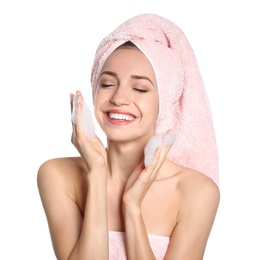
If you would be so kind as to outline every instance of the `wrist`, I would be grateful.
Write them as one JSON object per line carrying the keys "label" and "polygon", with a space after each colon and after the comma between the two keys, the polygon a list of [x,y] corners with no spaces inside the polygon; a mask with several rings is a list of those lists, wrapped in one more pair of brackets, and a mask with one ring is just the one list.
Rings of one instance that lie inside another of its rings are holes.
{"label": "wrist", "polygon": [[92,169],[87,172],[87,182],[90,183],[96,184],[97,182],[97,184],[102,183],[106,183],[107,179],[107,171],[100,169],[101,170],[97,169]]}
{"label": "wrist", "polygon": [[142,215],[141,208],[141,206],[137,204],[133,203],[127,203],[123,202],[122,207],[122,209],[124,216],[138,216]]}

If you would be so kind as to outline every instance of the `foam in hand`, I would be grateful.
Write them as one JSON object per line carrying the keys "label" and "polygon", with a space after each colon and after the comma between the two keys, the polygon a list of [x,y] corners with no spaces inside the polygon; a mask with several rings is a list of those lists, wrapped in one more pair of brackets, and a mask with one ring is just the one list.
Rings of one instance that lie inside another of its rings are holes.
{"label": "foam in hand", "polygon": [[78,97],[79,97],[76,93],[73,98],[73,108],[71,116],[72,123],[76,125],[77,124],[79,124],[79,126],[90,141],[95,135],[95,125],[93,120],[93,116],[90,109],[84,99],[83,98],[82,105],[82,110],[81,119],[78,118],[77,113],[77,105]]}
{"label": "foam in hand", "polygon": [[150,139],[146,145],[144,151],[144,163],[146,168],[150,165],[152,164],[156,150],[158,147],[162,147],[165,146],[163,145],[170,146],[174,143],[175,139],[175,135],[172,133],[165,133],[161,134],[156,134],[150,138]]}

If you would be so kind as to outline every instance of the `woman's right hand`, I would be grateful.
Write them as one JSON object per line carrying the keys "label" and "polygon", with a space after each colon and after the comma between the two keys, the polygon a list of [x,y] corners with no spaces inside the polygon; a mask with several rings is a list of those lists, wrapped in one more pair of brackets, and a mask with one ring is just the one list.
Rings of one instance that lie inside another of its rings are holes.
{"label": "woman's right hand", "polygon": [[73,102],[74,94],[70,94],[71,112],[75,109],[72,105],[77,105],[76,112],[76,118],[75,122],[72,122],[72,132],[71,141],[78,151],[84,160],[88,169],[88,173],[94,170],[99,170],[106,169],[107,165],[107,155],[106,150],[104,146],[100,140],[96,135],[90,140],[89,139],[83,130],[82,125],[82,120],[84,120],[82,113],[83,103],[84,99],[80,91],[78,90],[75,95],[77,95],[77,103]]}

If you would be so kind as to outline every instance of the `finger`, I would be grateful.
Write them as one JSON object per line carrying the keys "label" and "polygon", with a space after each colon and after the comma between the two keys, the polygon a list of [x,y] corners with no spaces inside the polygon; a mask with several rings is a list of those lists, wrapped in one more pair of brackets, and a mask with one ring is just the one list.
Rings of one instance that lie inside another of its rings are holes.
{"label": "finger", "polygon": [[158,168],[160,157],[161,158],[164,156],[161,156],[161,150],[164,148],[158,147],[155,152],[152,163],[146,168],[146,170],[151,172],[156,171],[154,170]]}
{"label": "finger", "polygon": [[172,130],[168,130],[166,133],[162,134],[156,134],[150,138],[150,139],[146,145],[144,151],[145,162],[145,166],[147,167],[153,163],[151,162],[153,162],[156,150],[159,147],[164,147],[166,146],[171,147],[173,144],[175,140],[175,136],[172,132]]}
{"label": "finger", "polygon": [[76,115],[77,109],[77,98],[78,100],[77,94],[73,95],[72,93],[71,98],[71,120],[73,124],[76,124],[77,119]]}
{"label": "finger", "polygon": [[75,137],[79,139],[82,135],[83,132],[84,134],[83,127],[83,111],[82,113],[83,107],[83,96],[82,96],[80,91],[77,91],[73,99],[73,111],[71,117],[72,122],[75,135]]}
{"label": "finger", "polygon": [[95,135],[95,124],[93,120],[93,116],[92,113],[84,99],[80,91],[77,91],[76,94],[73,99],[73,107],[72,118],[72,122],[77,125],[77,126],[76,130],[80,132],[82,131],[90,141]]}
{"label": "finger", "polygon": [[163,145],[171,147],[175,141],[176,138],[171,129],[169,130],[164,134],[163,139]]}
{"label": "finger", "polygon": [[72,142],[74,145],[75,141],[74,143],[74,138],[76,130],[75,128],[76,128],[72,118],[73,112],[73,104],[74,94],[70,93],[70,101],[71,117],[72,129],[71,140],[71,144]]}
{"label": "finger", "polygon": [[144,169],[144,165],[143,160],[135,169],[131,174],[130,177],[129,177],[127,182],[125,188],[126,189],[130,187],[135,183],[138,178],[140,174]]}
{"label": "finger", "polygon": [[82,114],[83,102],[83,98],[81,94],[77,94],[76,96],[77,98],[75,100],[75,104],[76,112],[75,110],[76,116],[76,122],[77,120],[76,124],[77,128],[81,128],[82,124],[83,117]]}
{"label": "finger", "polygon": [[169,151],[171,147],[172,146],[162,146],[164,147],[159,147],[157,148],[152,162],[146,169],[146,174],[151,177],[149,178],[155,179],[158,175],[160,169],[167,157]]}
{"label": "finger", "polygon": [[153,136],[152,136],[148,142],[147,143],[144,149],[144,153],[145,165],[146,168],[150,166],[148,165],[151,165],[154,159],[155,153],[157,148],[162,146],[162,139],[163,139],[161,134],[157,134]]}
{"label": "finger", "polygon": [[81,114],[81,96],[80,98],[81,93],[78,91],[76,91],[76,94],[70,94],[71,109],[71,113],[72,129],[71,141],[76,147],[79,138],[78,134],[79,130],[79,125],[81,118],[79,115]]}
{"label": "finger", "polygon": [[74,94],[71,93],[70,96],[70,105],[71,113],[72,115],[73,107],[73,102]]}

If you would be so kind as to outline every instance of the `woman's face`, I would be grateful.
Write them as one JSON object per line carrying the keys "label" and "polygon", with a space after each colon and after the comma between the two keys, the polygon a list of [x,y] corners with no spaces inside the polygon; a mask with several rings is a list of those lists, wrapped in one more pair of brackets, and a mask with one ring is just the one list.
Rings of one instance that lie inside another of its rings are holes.
{"label": "woman's face", "polygon": [[154,132],[155,124],[157,119],[159,103],[156,79],[152,66],[144,54],[136,48],[127,46],[116,49],[107,59],[103,67],[100,75],[98,89],[94,104],[95,115],[99,124],[109,139],[117,141],[127,141],[142,137],[147,138],[151,136]]}

